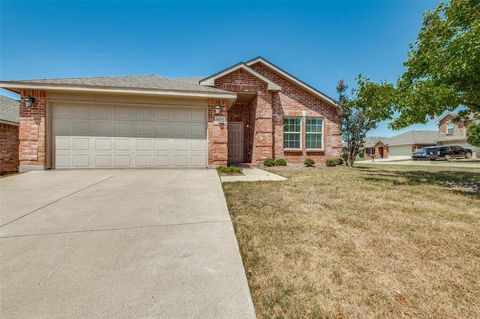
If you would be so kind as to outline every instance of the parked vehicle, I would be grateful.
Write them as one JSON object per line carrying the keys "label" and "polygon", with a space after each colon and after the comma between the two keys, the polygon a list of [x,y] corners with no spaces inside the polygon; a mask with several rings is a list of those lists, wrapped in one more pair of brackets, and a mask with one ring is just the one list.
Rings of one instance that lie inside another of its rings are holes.
{"label": "parked vehicle", "polygon": [[468,149],[458,146],[436,146],[432,147],[426,147],[412,154],[412,160],[419,160],[424,159],[433,160],[442,159],[449,160],[455,158],[467,158],[467,159],[472,157],[472,150]]}

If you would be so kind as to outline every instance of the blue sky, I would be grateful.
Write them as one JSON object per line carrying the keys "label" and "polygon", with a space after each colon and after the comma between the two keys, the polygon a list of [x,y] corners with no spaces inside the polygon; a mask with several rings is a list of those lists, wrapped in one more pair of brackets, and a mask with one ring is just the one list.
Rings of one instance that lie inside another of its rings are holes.
{"label": "blue sky", "polygon": [[[1,0],[0,8],[0,78],[4,80],[56,77],[69,77],[144,74],[158,74],[166,77],[209,75],[231,65],[260,55],[336,99],[335,85],[340,78],[351,84],[357,74],[361,73],[375,80],[395,80],[402,71],[409,44],[415,40],[421,24],[423,11],[436,6],[439,1],[381,1],[255,2],[251,1],[181,2],[146,1],[142,2],[85,1],[81,2],[18,2]],[[381,123],[378,129],[371,131],[369,135],[391,136],[400,132],[388,130],[386,123]],[[433,120],[427,125],[415,125],[407,129],[436,129]]]}

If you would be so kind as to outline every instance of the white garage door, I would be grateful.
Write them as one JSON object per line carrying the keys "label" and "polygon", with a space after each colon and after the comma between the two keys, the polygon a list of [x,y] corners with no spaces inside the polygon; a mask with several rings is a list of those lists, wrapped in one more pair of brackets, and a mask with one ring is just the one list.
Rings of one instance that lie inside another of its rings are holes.
{"label": "white garage door", "polygon": [[410,145],[403,145],[399,146],[389,146],[388,152],[389,150],[388,158],[391,159],[397,160],[404,159],[410,159],[412,155],[412,146]]}
{"label": "white garage door", "polygon": [[206,108],[202,107],[194,108],[182,108],[98,105],[86,105],[66,103],[56,103],[53,107],[52,129],[54,148],[54,162],[55,168],[140,168],[173,167],[207,167],[206,114]]}

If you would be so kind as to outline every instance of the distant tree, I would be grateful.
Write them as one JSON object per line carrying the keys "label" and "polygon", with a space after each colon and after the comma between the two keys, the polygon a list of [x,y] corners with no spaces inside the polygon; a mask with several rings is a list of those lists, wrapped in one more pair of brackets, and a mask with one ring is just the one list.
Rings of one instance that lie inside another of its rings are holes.
{"label": "distant tree", "polygon": [[467,131],[467,142],[474,146],[480,147],[480,121],[477,121],[470,124]]}
{"label": "distant tree", "polygon": [[359,154],[359,150],[363,145],[368,131],[376,127],[377,121],[387,118],[391,115],[389,111],[376,105],[370,96],[363,92],[370,92],[364,88],[374,84],[360,75],[356,78],[357,82],[357,87],[351,91],[350,95],[347,94],[348,87],[343,80],[339,81],[336,88],[339,95],[338,104],[341,111],[341,120],[342,138],[346,144],[344,156],[346,165],[352,167],[356,158]]}
{"label": "distant tree", "polygon": [[407,60],[404,64],[407,70],[399,77],[395,86],[386,82],[371,85],[363,88],[369,92],[364,92],[383,107],[389,109],[391,113],[397,115],[390,126],[395,129],[403,128],[415,123],[425,123],[430,119],[440,115],[447,111],[452,111],[461,106],[465,107],[459,114],[460,118],[465,118],[473,114],[477,119],[480,115],[480,0],[452,0],[441,2],[438,7],[424,13],[423,24],[415,43],[411,44]]}

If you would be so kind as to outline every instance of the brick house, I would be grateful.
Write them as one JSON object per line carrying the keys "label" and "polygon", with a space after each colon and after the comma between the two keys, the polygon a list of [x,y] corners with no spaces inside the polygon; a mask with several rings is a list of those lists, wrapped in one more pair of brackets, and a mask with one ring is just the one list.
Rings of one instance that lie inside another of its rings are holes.
{"label": "brick house", "polygon": [[438,138],[438,131],[432,131],[412,130],[388,138],[382,137],[367,137],[365,144],[364,142],[365,158],[385,159],[394,160],[411,159],[412,153],[424,147],[436,145],[436,142]]}
{"label": "brick house", "polygon": [[457,121],[455,119],[458,115],[457,113],[451,112],[439,118],[439,119],[436,123],[438,127],[439,138],[437,139],[437,143],[441,145],[455,145],[460,146],[464,148],[471,149],[474,157],[480,157],[480,147],[475,147],[468,143],[466,135],[468,126],[474,121],[473,117],[468,118],[470,119]]}
{"label": "brick house", "polygon": [[262,58],[258,57],[245,63],[239,63],[210,76],[172,79],[154,75],[0,81],[0,86],[21,95],[20,116],[20,141],[19,154],[21,171],[52,168],[123,168],[160,167],[204,167],[237,163],[259,164],[267,157],[284,158],[291,163],[301,163],[308,156],[321,163],[327,158],[341,156],[340,113],[333,99]]}
{"label": "brick house", "polygon": [[13,99],[0,95],[0,175],[6,173],[18,171],[19,163],[18,150],[19,152],[19,102]]}

